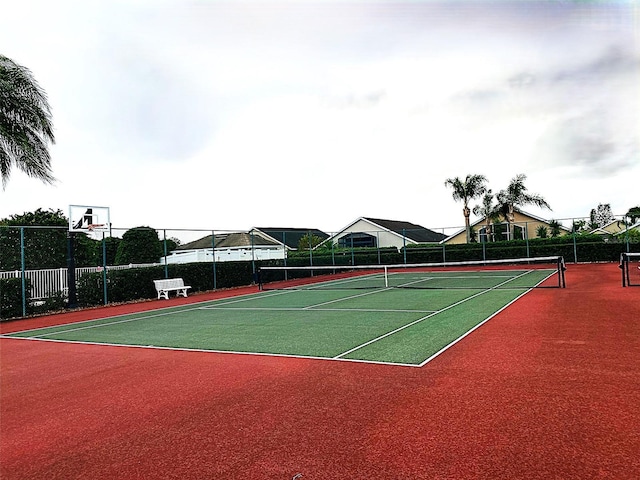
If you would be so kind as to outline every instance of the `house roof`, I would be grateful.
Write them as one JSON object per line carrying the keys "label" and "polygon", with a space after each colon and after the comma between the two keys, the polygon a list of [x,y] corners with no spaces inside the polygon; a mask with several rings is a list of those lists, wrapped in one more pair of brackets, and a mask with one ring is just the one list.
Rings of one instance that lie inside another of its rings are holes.
{"label": "house roof", "polygon": [[624,234],[628,230],[632,230],[637,229],[640,225],[640,221],[633,225],[626,225],[622,220],[614,219],[614,220],[601,227],[592,230],[591,233],[598,234],[617,235]]}
{"label": "house roof", "polygon": [[[191,242],[186,243],[181,245],[176,248],[176,250],[196,250],[207,249],[212,247],[212,235],[209,235]],[[215,240],[216,246],[228,235],[224,234],[225,235],[215,235]]]}
{"label": "house roof", "polygon": [[261,246],[274,246],[279,245],[279,243],[270,239],[262,237],[262,236],[244,232],[234,233],[230,234],[223,240],[216,244],[216,248],[242,247]]}
{"label": "house roof", "polygon": [[414,224],[410,222],[362,217],[364,220],[405,237],[417,243],[430,243],[439,242],[447,238],[444,234],[436,232],[427,228]]}
{"label": "house roof", "polygon": [[[317,229],[299,228],[259,228],[255,227],[249,232],[239,232],[219,234],[215,234],[215,248],[245,247],[256,246],[265,246],[284,245],[288,248],[293,249],[297,249],[301,238],[310,233],[321,238],[322,240],[327,239],[329,235]],[[208,235],[202,238],[179,246],[176,250],[191,250],[210,249],[212,246],[212,235]]]}
{"label": "house roof", "polygon": [[[256,246],[268,246],[279,245],[279,243],[273,240],[260,235],[252,235],[246,232],[234,232],[236,233],[218,234],[215,235],[215,248],[245,247]],[[193,250],[210,249],[212,246],[212,234],[202,238],[179,246],[176,250]]]}
{"label": "house roof", "polygon": [[323,240],[324,240],[330,236],[326,233],[318,229],[300,228],[285,228],[263,227],[254,227],[254,229],[270,239],[280,244],[284,244],[288,248],[297,249],[300,241],[304,237],[309,234],[316,236]]}

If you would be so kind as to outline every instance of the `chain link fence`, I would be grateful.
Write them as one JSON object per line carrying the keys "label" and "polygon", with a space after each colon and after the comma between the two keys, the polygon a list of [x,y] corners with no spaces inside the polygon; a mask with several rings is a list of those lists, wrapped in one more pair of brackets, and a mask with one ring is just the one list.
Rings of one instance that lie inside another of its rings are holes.
{"label": "chain link fence", "polygon": [[[551,227],[537,222],[516,222],[509,224],[475,225],[470,232],[471,242],[467,244],[465,227],[377,229],[355,225],[340,232],[331,233],[304,229],[253,229],[248,231],[204,230],[200,229],[110,228],[108,232],[72,233],[62,227],[0,226],[0,319],[18,318],[54,310],[156,297],[152,279],[181,277],[197,292],[255,284],[258,265],[331,265],[406,264],[552,256],[563,256],[568,263],[618,261],[621,252],[640,252],[640,226],[618,216],[615,221],[599,229],[585,231],[588,219],[579,218],[556,221]],[[423,241],[426,235],[438,241]]]}

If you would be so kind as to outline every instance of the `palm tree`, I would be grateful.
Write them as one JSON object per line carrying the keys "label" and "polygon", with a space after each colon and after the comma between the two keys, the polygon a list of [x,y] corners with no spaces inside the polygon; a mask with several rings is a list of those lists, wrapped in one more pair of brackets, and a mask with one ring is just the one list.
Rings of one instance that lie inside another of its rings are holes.
{"label": "palm tree", "polygon": [[55,143],[50,110],[45,93],[39,86],[28,69],[0,54],[0,173],[3,189],[5,188],[13,166],[30,176],[49,184],[55,182],[51,170],[48,143]]}
{"label": "palm tree", "polygon": [[628,217],[632,225],[636,223],[640,218],[640,206],[634,206],[636,207],[631,207],[627,213],[626,212],[625,217]]}
{"label": "palm tree", "polygon": [[552,238],[558,237],[560,235],[561,231],[561,226],[560,222],[554,219],[553,219],[549,221],[550,234]]}
{"label": "palm tree", "polygon": [[508,186],[505,190],[501,190],[497,195],[498,206],[498,210],[502,216],[506,219],[508,225],[509,239],[511,236],[511,225],[515,219],[514,214],[515,207],[531,204],[543,208],[552,209],[543,197],[537,194],[533,194],[527,193],[527,189],[524,183],[527,177],[523,174],[519,174],[511,180]]}
{"label": "palm tree", "polygon": [[482,196],[486,191],[486,184],[487,180],[485,176],[476,174],[472,175],[467,175],[464,180],[460,180],[458,177],[450,178],[445,181],[445,186],[450,186],[453,190],[453,199],[456,201],[463,201],[463,212],[465,219],[465,223],[467,243],[469,243],[471,238],[470,217],[471,211],[469,207],[469,202],[473,199]]}
{"label": "palm tree", "polygon": [[494,196],[491,189],[488,189],[483,196],[481,205],[476,205],[473,209],[473,214],[485,218],[485,235],[486,241],[492,241],[492,224],[500,219],[500,214],[493,202]]}

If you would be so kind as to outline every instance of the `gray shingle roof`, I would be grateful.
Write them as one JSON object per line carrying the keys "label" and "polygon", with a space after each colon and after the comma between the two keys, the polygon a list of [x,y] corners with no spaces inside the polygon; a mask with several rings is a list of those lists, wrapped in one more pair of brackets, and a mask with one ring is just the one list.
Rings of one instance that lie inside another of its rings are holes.
{"label": "gray shingle roof", "polygon": [[301,228],[291,228],[255,227],[255,229],[259,231],[278,242],[285,245],[290,248],[297,249],[301,238],[302,238],[310,233],[315,236],[317,236],[323,240],[324,240],[330,236],[328,234],[317,229]]}
{"label": "gray shingle roof", "polygon": [[418,243],[433,243],[443,241],[446,237],[444,234],[436,232],[427,228],[409,222],[371,218],[365,217],[366,220],[398,234]]}
{"label": "gray shingle roof", "polygon": [[[212,247],[212,235],[208,235],[200,239],[178,246],[176,250],[194,250],[207,249]],[[222,234],[220,235],[215,235],[216,246],[227,236]]]}

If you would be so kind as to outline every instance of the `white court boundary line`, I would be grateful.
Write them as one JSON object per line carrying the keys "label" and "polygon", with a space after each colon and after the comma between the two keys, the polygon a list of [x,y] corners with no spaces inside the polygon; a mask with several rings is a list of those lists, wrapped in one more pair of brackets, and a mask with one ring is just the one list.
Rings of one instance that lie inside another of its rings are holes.
{"label": "white court boundary line", "polygon": [[237,355],[258,356],[301,359],[332,361],[384,365],[412,367],[414,368],[419,367],[422,365],[406,363],[377,361],[354,359],[347,359],[328,357],[308,356],[302,355],[259,352],[234,351],[230,350],[201,349],[191,348],[128,344],[123,344],[99,342],[94,342],[63,340],[28,337],[13,337],[2,334],[0,339],[19,340],[24,340],[42,342],[48,342],[68,344],[122,348],[134,348],[156,350],[188,352],[205,353],[230,354]]}
{"label": "white court boundary line", "polygon": [[[496,286],[473,295],[394,330],[339,355],[332,357],[325,357],[259,352],[254,352],[162,346],[111,343],[48,339],[41,336],[24,337],[11,335],[57,327],[55,326],[32,329],[0,335],[0,339],[22,340],[113,347],[120,348],[136,348],[158,350],[243,355],[337,361],[345,362],[420,368],[427,364],[486,323],[515,302],[534,289],[534,287],[530,287],[508,303],[419,364],[398,362],[390,362],[370,360],[342,358],[343,356],[389,336],[411,326],[434,316],[455,306],[494,290],[503,284],[507,283],[536,270],[529,270]],[[105,326],[115,323],[138,320],[175,313],[185,312],[206,308],[201,306],[182,309],[177,312],[170,312],[124,320],[107,324],[102,324],[94,326]],[[261,293],[249,293],[235,298],[222,304],[235,303],[250,300]],[[264,296],[268,297],[291,292],[296,290],[287,290]],[[557,272],[552,272],[536,284],[536,286],[544,282]],[[91,327],[91,325],[83,328],[54,332],[50,334],[64,333]],[[185,305],[164,307],[160,310],[177,309]],[[75,323],[76,324],[98,321],[102,319],[93,319]],[[116,318],[129,315],[136,315],[134,314],[123,314],[107,318]],[[198,303],[206,303],[214,302],[218,300],[206,300]],[[64,326],[64,323],[57,326]]]}

